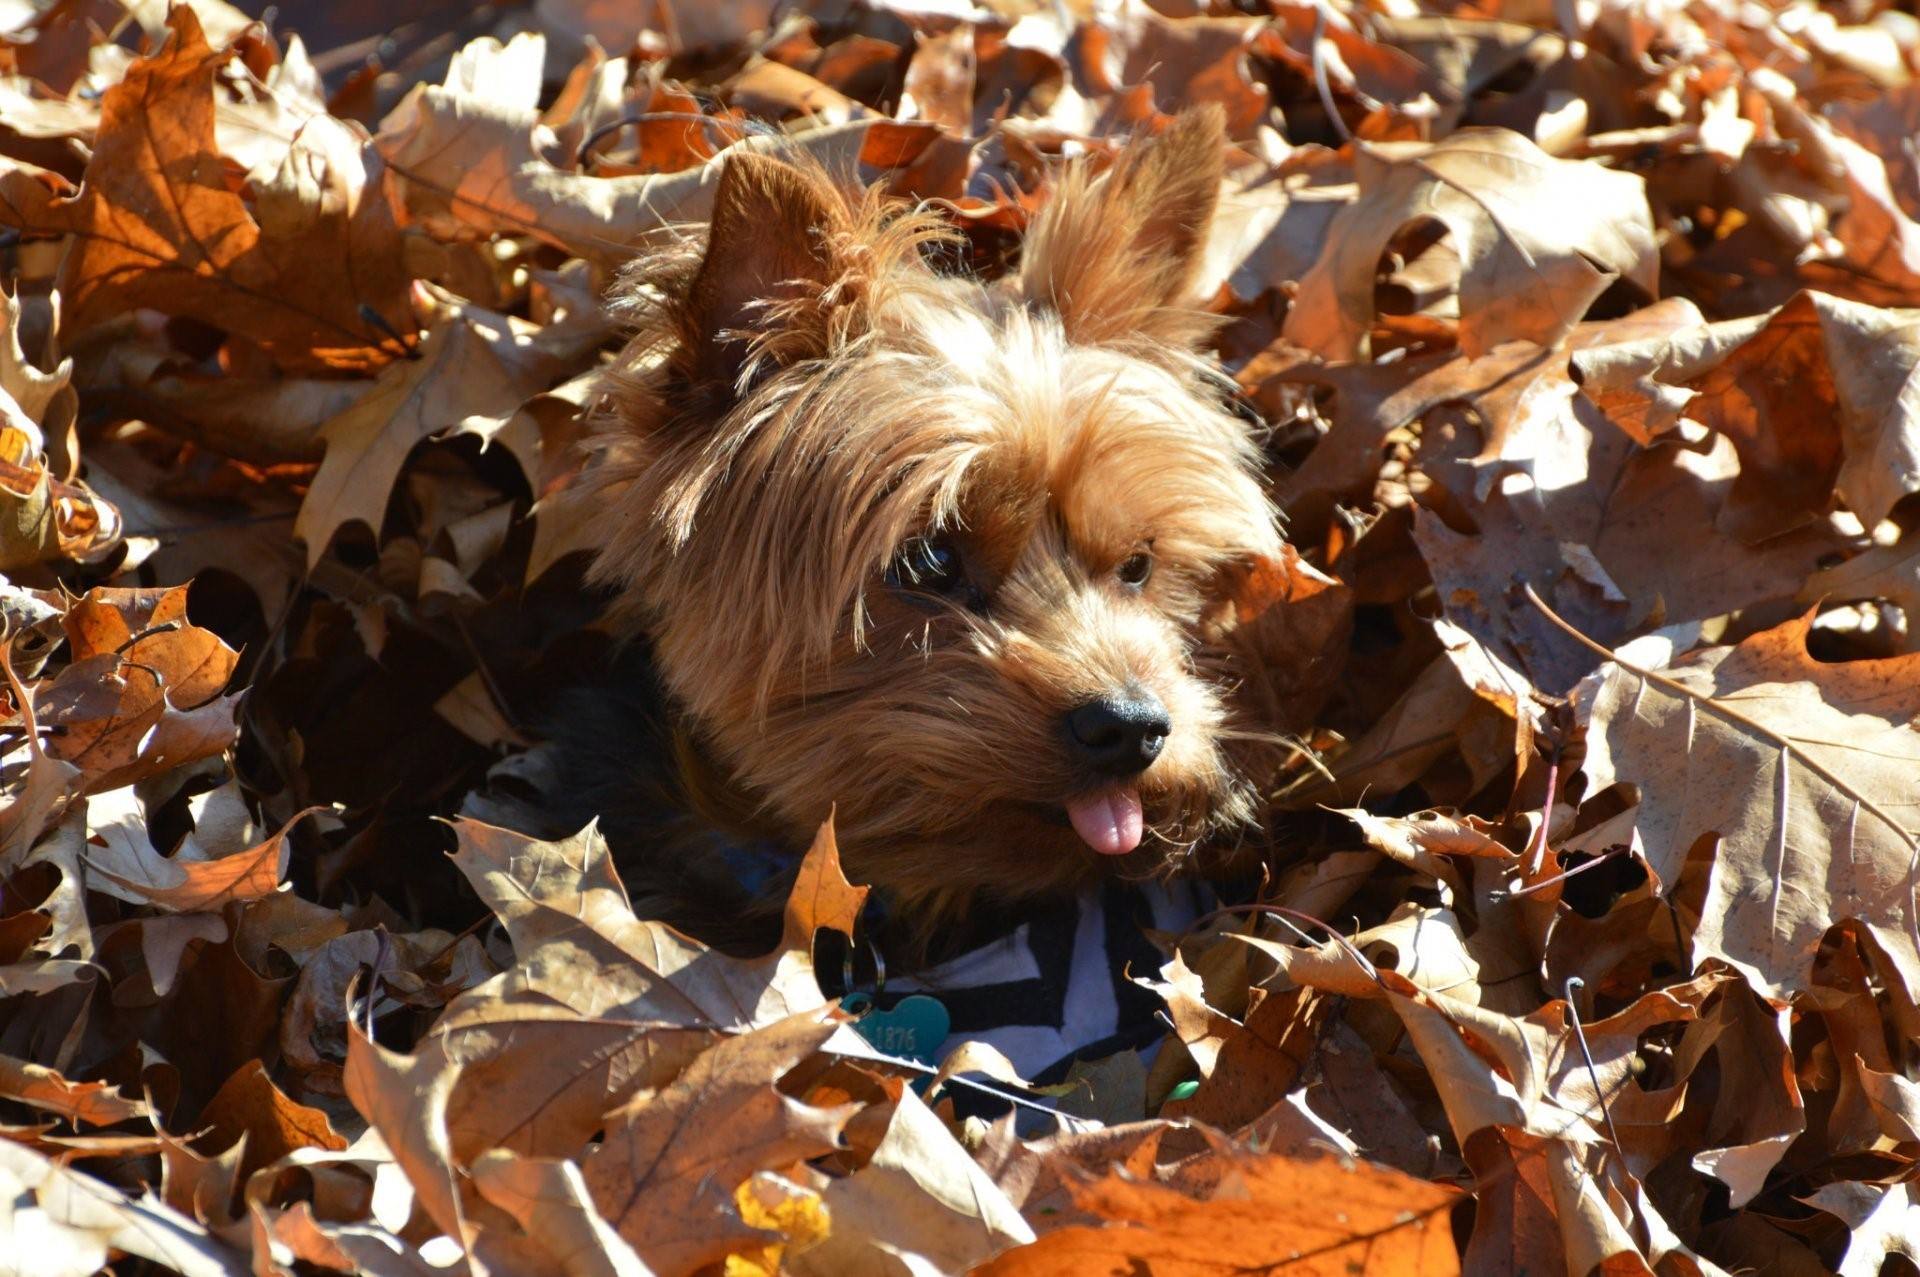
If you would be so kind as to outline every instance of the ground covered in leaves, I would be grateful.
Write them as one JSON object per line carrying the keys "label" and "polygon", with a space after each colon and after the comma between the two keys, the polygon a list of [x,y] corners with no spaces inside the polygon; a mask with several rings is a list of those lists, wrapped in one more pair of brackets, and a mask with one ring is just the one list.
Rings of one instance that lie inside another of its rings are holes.
{"label": "ground covered in leaves", "polygon": [[[1919,683],[1920,297],[1920,22],[1883,4],[1715,0],[802,0],[282,5],[266,26],[216,0],[0,1],[0,559],[0,749],[0,1271],[237,1273],[1772,1273],[1913,1274],[1920,1253],[1920,933],[1915,920]],[[1334,579],[1350,620],[1328,709],[1272,797],[1272,909],[1222,916],[1138,977],[1163,996],[1170,1035],[1156,1055],[1108,1058],[1036,1102],[1076,1115],[1058,1132],[954,1118],[955,1078],[1018,1090],[992,1053],[959,1046],[933,1080],[871,1056],[814,979],[810,942],[860,909],[823,832],[771,955],[735,961],[634,915],[596,837],[542,843],[451,814],[525,767],[541,696],[607,657],[579,561],[597,532],[566,500],[591,376],[620,338],[597,301],[615,266],[710,200],[720,151],[779,139],[950,216],[973,271],[1000,273],[1068,157],[1104,157],[1198,102],[1226,108],[1231,172],[1198,300],[1224,317],[1218,351],[1270,433],[1273,482],[1298,550]]]}

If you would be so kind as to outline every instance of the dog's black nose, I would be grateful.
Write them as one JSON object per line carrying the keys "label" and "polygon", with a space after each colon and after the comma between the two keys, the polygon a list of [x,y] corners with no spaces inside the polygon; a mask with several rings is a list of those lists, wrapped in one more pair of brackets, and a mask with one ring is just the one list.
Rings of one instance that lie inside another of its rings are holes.
{"label": "dog's black nose", "polygon": [[1100,774],[1117,777],[1131,776],[1149,767],[1160,754],[1171,729],[1168,713],[1159,698],[1147,691],[1135,688],[1089,701],[1068,712],[1065,719],[1068,738],[1085,763]]}

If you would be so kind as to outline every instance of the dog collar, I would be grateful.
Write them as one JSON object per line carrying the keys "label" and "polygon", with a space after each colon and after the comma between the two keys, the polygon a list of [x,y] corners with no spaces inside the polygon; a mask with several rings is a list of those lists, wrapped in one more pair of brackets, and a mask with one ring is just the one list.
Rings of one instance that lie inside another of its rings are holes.
{"label": "dog collar", "polygon": [[863,1036],[880,1050],[911,1044],[915,1049],[892,1052],[936,1063],[942,1044],[926,1045],[935,1030],[945,1027],[947,1043],[962,1038],[984,1042],[1004,1054],[1023,1078],[1044,1085],[1063,1080],[1074,1061],[1150,1046],[1161,1038],[1160,997],[1137,982],[1157,973],[1165,958],[1146,935],[1149,930],[1177,934],[1218,902],[1204,883],[1184,879],[1170,884],[1105,883],[1071,898],[1032,906],[1001,936],[919,972],[886,975],[878,987],[851,991],[873,1008],[860,1023]]}

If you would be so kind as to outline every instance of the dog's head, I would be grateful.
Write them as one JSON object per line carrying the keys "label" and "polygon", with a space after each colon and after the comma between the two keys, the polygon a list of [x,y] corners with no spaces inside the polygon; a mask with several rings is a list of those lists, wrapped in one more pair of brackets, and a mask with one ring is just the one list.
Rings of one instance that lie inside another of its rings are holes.
{"label": "dog's head", "polygon": [[1250,429],[1223,408],[1217,375],[1197,352],[1210,322],[1184,306],[1221,182],[1219,116],[1201,112],[1128,151],[1103,174],[1072,170],[1025,240],[1019,275],[995,286],[936,274],[924,261],[940,223],[873,198],[850,198],[816,172],[773,156],[743,153],[725,162],[704,250],[639,262],[629,284],[643,325],[612,380],[598,468],[607,532],[594,574],[618,589],[623,614],[651,634],[665,680],[723,766],[797,839],[833,810],[850,874],[921,902],[1060,890],[1108,869],[1148,875],[1255,813],[1240,744],[1257,735],[1231,713],[1232,662],[1209,639],[1230,583],[1281,550]]}

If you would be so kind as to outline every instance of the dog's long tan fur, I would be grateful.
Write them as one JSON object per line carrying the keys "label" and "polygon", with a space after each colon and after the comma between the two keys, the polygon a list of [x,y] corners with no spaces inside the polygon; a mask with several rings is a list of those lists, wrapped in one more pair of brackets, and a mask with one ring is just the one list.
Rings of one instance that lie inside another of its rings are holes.
{"label": "dog's long tan fur", "polygon": [[[1222,408],[1219,376],[1198,352],[1211,323],[1187,297],[1221,180],[1219,114],[1201,111],[1125,152],[1104,174],[1073,168],[1026,238],[1019,275],[996,286],[935,273],[922,250],[947,234],[936,218],[838,188],[821,174],[774,156],[742,154],[725,162],[705,246],[636,262],[622,291],[639,329],[610,379],[594,478],[609,532],[592,574],[617,592],[619,617],[650,634],[659,668],[698,742],[762,822],[802,845],[832,807],[849,876],[886,887],[905,910],[937,916],[986,892],[1004,898],[1069,889],[1106,870],[1145,876],[1186,861],[1196,846],[1230,844],[1255,817],[1253,725],[1239,718],[1232,656],[1211,642],[1209,621],[1234,575],[1281,550],[1250,429]],[[1135,780],[1147,836],[1131,855],[1096,857],[1061,814],[1092,783],[1060,736],[1063,713],[1122,684],[1157,694],[1172,722],[1162,752]],[[965,599],[929,598],[885,577],[904,545],[939,536],[965,567]],[[1152,574],[1136,589],[1116,569],[1149,554]]]}

